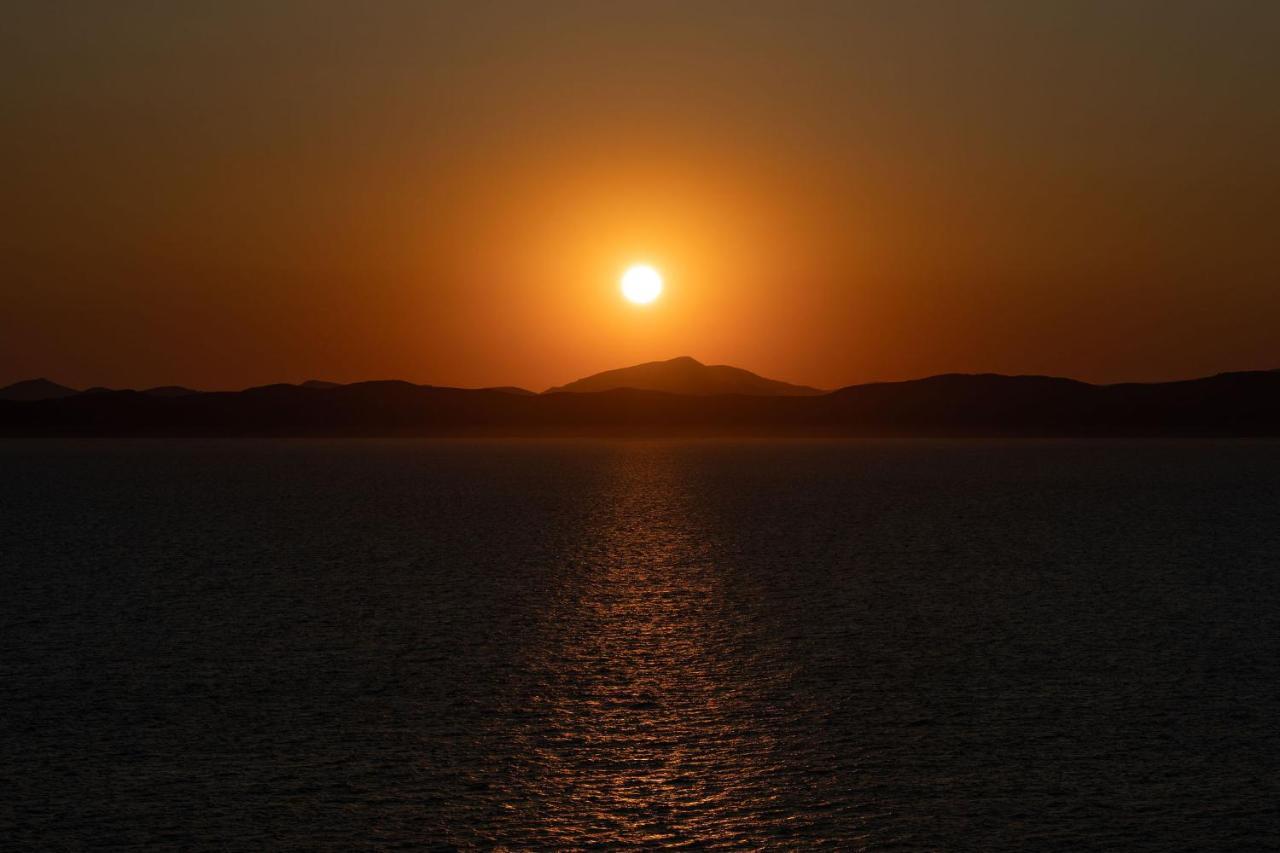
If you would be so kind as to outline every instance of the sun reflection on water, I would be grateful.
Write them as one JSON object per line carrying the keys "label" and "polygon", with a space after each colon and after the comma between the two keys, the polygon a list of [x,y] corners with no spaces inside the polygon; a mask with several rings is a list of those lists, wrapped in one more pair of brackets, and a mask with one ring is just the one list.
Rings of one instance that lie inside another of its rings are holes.
{"label": "sun reflection on water", "polygon": [[569,587],[545,614],[544,643],[531,653],[525,725],[519,737],[529,758],[514,777],[511,808],[541,828],[540,844],[717,842],[740,837],[767,812],[779,778],[772,739],[759,717],[775,713],[767,697],[772,685],[747,677],[743,662],[758,654],[749,616],[727,596],[712,529],[694,503],[677,461],[659,447],[639,445],[622,448],[592,507],[591,520],[564,576]]}

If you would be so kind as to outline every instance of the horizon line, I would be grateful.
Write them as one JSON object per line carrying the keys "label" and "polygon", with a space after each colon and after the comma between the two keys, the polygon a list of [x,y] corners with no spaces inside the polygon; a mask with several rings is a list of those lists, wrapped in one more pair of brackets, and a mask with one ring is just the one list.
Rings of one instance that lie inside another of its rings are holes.
{"label": "horizon line", "polygon": [[[344,382],[310,378],[297,381],[277,381],[232,388],[212,389],[173,384],[138,387],[112,387],[93,385],[80,388],[41,376],[20,379],[0,386],[0,393],[22,386],[43,384],[76,394],[96,393],[153,393],[174,392],[184,394],[231,394],[276,387],[310,387],[316,389],[380,383],[401,383],[415,387],[470,391],[516,392],[534,395],[557,393],[603,393],[608,390],[656,390],[625,386],[597,391],[564,391],[567,386],[606,373],[688,359],[706,368],[725,367],[746,372],[763,379],[769,379],[746,369],[726,364],[706,364],[688,356],[681,356],[670,359],[651,361],[600,371],[557,385],[552,385],[540,391],[513,384],[460,385],[419,382],[394,377],[361,379]],[[1170,379],[1109,382],[1094,382],[1069,376],[1044,373],[1005,373],[997,371],[947,371],[899,379],[879,379],[838,385],[834,387],[806,386],[819,392],[818,396],[858,387],[921,382],[948,377],[998,377],[1008,379],[1039,379],[1061,381],[1099,388],[1142,385],[1158,385],[1200,381],[1228,375],[1276,372],[1280,367],[1258,367],[1219,371]],[[799,384],[778,380],[770,380],[789,385]]]}

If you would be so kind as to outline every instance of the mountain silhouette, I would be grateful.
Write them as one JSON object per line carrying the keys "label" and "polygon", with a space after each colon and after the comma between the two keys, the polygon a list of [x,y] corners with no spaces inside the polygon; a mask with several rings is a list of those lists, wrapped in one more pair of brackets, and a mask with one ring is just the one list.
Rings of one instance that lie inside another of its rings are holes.
{"label": "mountain silhouette", "polygon": [[495,386],[482,389],[481,390],[503,393],[525,396],[534,396],[535,392],[516,386]]}
{"label": "mountain silhouette", "polygon": [[765,378],[744,369],[723,365],[704,365],[692,357],[684,356],[664,361],[656,361],[598,373],[561,386],[550,388],[544,393],[591,393],[625,388],[700,396],[731,394],[760,396],[805,396],[823,394],[822,390]]}
{"label": "mountain silhouette", "polygon": [[180,396],[104,390],[39,399],[0,399],[0,436],[145,436],[559,436],[596,435],[905,436],[1280,436],[1280,371],[1249,371],[1175,382],[1101,386],[1055,377],[951,374],[910,381],[857,385],[822,394],[767,396],[744,394],[683,394],[625,388],[596,392],[528,394],[504,389],[466,389],[417,385],[400,381],[361,382],[324,389],[279,383],[235,392],[197,392]]}
{"label": "mountain silhouette", "polygon": [[160,386],[147,389],[141,392],[149,395],[167,397],[177,397],[200,393],[195,390],[181,386],[170,385],[172,386]]}
{"label": "mountain silhouette", "polygon": [[75,390],[43,378],[32,379],[20,381],[0,389],[0,400],[25,401],[36,401],[63,398],[79,393]]}

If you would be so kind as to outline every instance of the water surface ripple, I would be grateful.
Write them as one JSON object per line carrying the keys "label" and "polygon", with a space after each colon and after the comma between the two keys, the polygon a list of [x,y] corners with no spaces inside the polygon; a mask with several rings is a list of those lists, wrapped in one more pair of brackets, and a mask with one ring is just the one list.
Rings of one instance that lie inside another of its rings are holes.
{"label": "water surface ripple", "polygon": [[0,443],[0,846],[16,849],[563,849],[636,846],[745,849],[1248,849],[1280,846],[1280,442],[760,442],[100,441]]}

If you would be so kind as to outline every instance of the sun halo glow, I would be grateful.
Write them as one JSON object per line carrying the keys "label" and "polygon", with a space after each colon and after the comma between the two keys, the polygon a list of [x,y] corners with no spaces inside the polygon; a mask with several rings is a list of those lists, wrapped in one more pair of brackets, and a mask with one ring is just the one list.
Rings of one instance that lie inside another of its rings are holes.
{"label": "sun halo glow", "polygon": [[643,305],[651,303],[663,292],[663,280],[661,274],[652,266],[645,264],[636,264],[629,267],[622,276],[620,282],[621,292],[626,299],[634,304]]}

